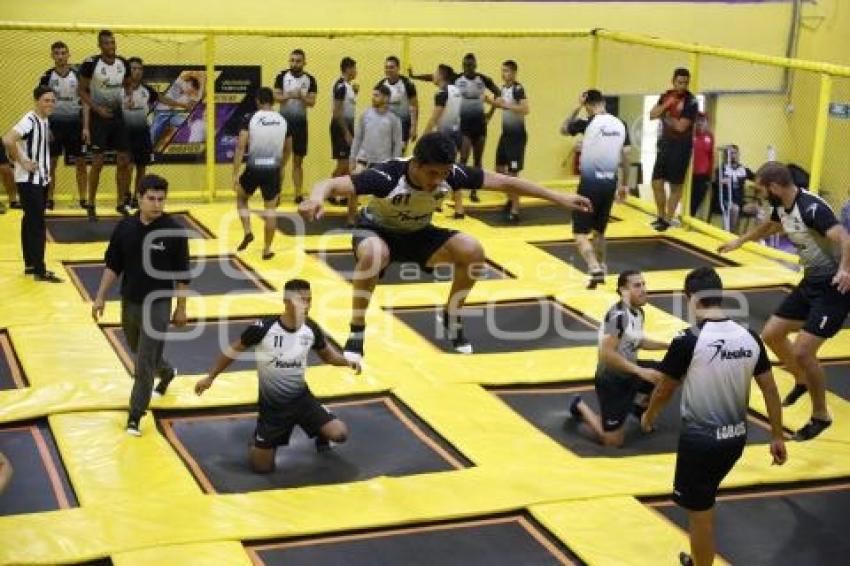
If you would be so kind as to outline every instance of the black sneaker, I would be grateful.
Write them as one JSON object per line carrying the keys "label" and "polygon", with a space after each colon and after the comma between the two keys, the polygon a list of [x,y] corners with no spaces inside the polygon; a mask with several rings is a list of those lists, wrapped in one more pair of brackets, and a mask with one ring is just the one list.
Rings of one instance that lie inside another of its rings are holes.
{"label": "black sneaker", "polygon": [[137,437],[141,437],[141,431],[140,429],[139,418],[129,417],[127,421],[126,430],[127,434]]}
{"label": "black sneaker", "polygon": [[94,205],[90,204],[91,205],[88,205],[86,210],[87,212],[87,218],[89,222],[97,222],[98,220],[97,214],[96,212],[96,208]]}
{"label": "black sneaker", "polygon": [[356,362],[360,362],[364,355],[364,332],[359,332],[350,334],[343,348],[343,356],[349,361]]}
{"label": "black sneaker", "polygon": [[678,555],[680,566],[693,566],[694,564],[692,557],[686,552],[682,551]]}
{"label": "black sneaker", "polygon": [[318,453],[322,453],[329,452],[332,448],[331,441],[320,435],[315,438],[315,448]]}
{"label": "black sneaker", "polygon": [[300,195],[294,197],[294,204],[298,205],[299,204],[304,201],[304,197]]}
{"label": "black sneaker", "polygon": [[22,209],[22,205],[21,205],[20,201],[16,200],[9,202],[9,208],[12,209]]}
{"label": "black sneaker", "polygon": [[55,201],[53,199],[50,199],[46,200],[45,205],[46,210],[54,210],[55,205]]}
{"label": "black sneaker", "polygon": [[807,385],[797,383],[789,392],[783,400],[781,405],[786,407],[794,404],[801,397],[808,392]]}
{"label": "black sneaker", "polygon": [[24,271],[24,275],[34,275],[35,273],[35,268],[33,267],[25,267]]}
{"label": "black sneaker", "polygon": [[444,328],[446,337],[450,340],[454,351],[463,354],[473,354],[473,349],[472,345],[465,337],[463,331],[462,322],[459,316],[453,321],[450,320],[451,317],[444,311],[438,315],[438,320]]}
{"label": "black sneaker", "polygon": [[586,289],[595,289],[599,285],[605,283],[605,276],[604,271],[595,271],[591,273],[589,281]]}
{"label": "black sneaker", "polygon": [[580,422],[583,420],[582,415],[578,407],[582,399],[580,395],[574,395],[569,404],[569,410],[570,414],[575,421]]}
{"label": "black sneaker", "polygon": [[160,397],[164,395],[176,375],[175,368],[163,368],[158,371],[159,382],[153,391],[154,397]]}
{"label": "black sneaker", "polygon": [[239,245],[237,247],[237,251],[239,252],[243,251],[254,241],[254,237],[252,233],[247,233],[243,238]]}
{"label": "black sneaker", "polygon": [[480,199],[478,195],[477,190],[471,190],[470,195],[470,200],[475,203],[479,203]]}
{"label": "black sneaker", "polygon": [[657,231],[662,232],[667,230],[671,226],[668,222],[662,218],[658,217],[655,221],[651,223],[651,227]]}
{"label": "black sneaker", "polygon": [[51,271],[46,271],[42,273],[34,273],[34,280],[40,282],[61,283],[64,281]]}
{"label": "black sneaker", "polygon": [[77,202],[79,202],[79,206],[83,209],[87,209],[88,208],[87,201],[82,199]]}
{"label": "black sneaker", "polygon": [[463,213],[454,212],[453,217],[455,219],[463,219],[465,218],[465,214]]}
{"label": "black sneaker", "polygon": [[268,260],[272,259],[275,255],[275,252],[269,251],[267,251],[262,253],[262,259],[264,260]]}
{"label": "black sneaker", "polygon": [[793,440],[800,442],[810,440],[816,437],[832,425],[832,420],[825,420],[812,417],[807,424],[797,431],[793,436]]}

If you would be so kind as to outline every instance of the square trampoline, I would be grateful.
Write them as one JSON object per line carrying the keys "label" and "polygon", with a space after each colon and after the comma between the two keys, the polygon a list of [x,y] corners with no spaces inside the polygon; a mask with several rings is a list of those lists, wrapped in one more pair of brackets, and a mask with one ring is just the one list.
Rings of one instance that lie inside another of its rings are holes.
{"label": "square trampoline", "polygon": [[503,566],[550,564],[584,564],[570,549],[526,513],[506,516],[481,517],[460,521],[423,524],[393,529],[386,529],[282,541],[247,544],[246,548],[254,564],[269,566],[299,566],[361,564],[409,564],[451,566],[479,565],[484,566]]}
{"label": "square trampoline", "polygon": [[[721,492],[717,499],[714,528],[718,555],[731,564],[745,564],[749,566],[801,566],[841,564],[840,556],[850,556],[850,540],[846,533],[847,511],[850,507],[850,484],[845,479],[835,482],[821,482],[806,486],[789,485],[786,489],[776,489]],[[646,503],[686,532],[688,522],[687,513],[669,499]]]}
{"label": "square trampoline", "polygon": [[[221,319],[191,322],[181,329],[169,328],[163,356],[174,365],[179,375],[201,375],[207,372],[224,347],[239,338],[243,331],[256,320],[268,315],[261,315],[255,318],[243,318]],[[120,325],[102,325],[101,327],[128,371],[132,373],[134,365],[134,356],[130,349],[123,331]],[[227,372],[254,369],[256,365],[252,353],[248,351],[228,367]],[[315,366],[323,363],[315,351],[311,350],[308,357],[308,366]],[[326,340],[339,349],[332,337],[326,334]]]}
{"label": "square trampoline", "polygon": [[383,476],[397,476],[446,471],[467,467],[472,464],[395,398],[387,396],[362,399],[327,401],[326,407],[347,424],[350,432],[347,443],[333,446],[330,451],[318,452],[313,441],[297,426],[288,446],[278,447],[275,472],[258,475],[250,470],[249,452],[256,423],[256,412],[224,410],[198,411],[182,414],[160,412],[156,414],[158,425],[206,493],[237,493],[261,490],[345,483]]}
{"label": "square trampoline", "polygon": [[[490,388],[491,392],[538,429],[570,451],[582,457],[613,457],[676,452],[681,420],[680,408],[681,388],[671,398],[656,421],[656,430],[648,435],[641,431],[639,420],[631,415],[626,422],[626,441],[622,448],[605,447],[593,440],[589,430],[583,430],[585,426],[578,423],[570,416],[568,406],[572,395],[580,394],[585,402],[598,414],[599,408],[593,385],[538,386],[515,388]],[[748,419],[748,444],[766,444],[770,442],[769,427],[751,415]]]}
{"label": "square trampoline", "polygon": [[[384,271],[380,281],[385,284],[406,284],[440,282],[451,282],[453,277],[453,268],[450,264],[436,265],[431,272],[421,269],[417,263],[403,262],[391,262]],[[355,260],[352,251],[324,251],[309,253],[328,265],[336,272],[347,281],[352,281],[355,268]],[[481,281],[514,278],[514,276],[501,267],[487,259],[482,273],[478,274],[477,280]]]}
{"label": "square trampoline", "polygon": [[347,214],[344,212],[338,212],[325,209],[324,215],[320,219],[308,222],[302,219],[299,214],[295,213],[277,212],[277,223],[278,231],[287,236],[314,236],[323,235],[327,233],[343,233],[350,234],[353,230],[347,227]]}
{"label": "square trampoline", "polygon": [[[506,217],[503,206],[479,206],[466,208],[467,215],[493,227],[512,227],[558,225],[569,225],[572,221],[572,216],[570,211],[559,206],[548,204],[530,204],[521,206],[518,223],[510,222]],[[621,219],[612,216],[609,222],[617,222]]]}
{"label": "square trampoline", "polygon": [[[462,311],[464,335],[471,342],[476,353],[493,353],[509,351],[523,351],[580,346],[596,345],[598,340],[596,322],[550,298],[542,298],[538,300],[529,300],[491,303],[482,305],[466,305]],[[386,309],[439,350],[453,352],[450,342],[445,337],[445,332],[437,318],[443,307],[413,307],[413,308]]]}
{"label": "square trampoline", "polygon": [[0,450],[10,461],[14,472],[10,482],[0,496],[0,516],[58,510],[79,506],[70,484],[65,468],[61,461],[56,444],[46,419],[0,425]]}
{"label": "square trampoline", "polygon": [[[644,238],[607,238],[607,264],[609,273],[619,273],[628,269],[635,269],[643,272],[685,269],[692,269],[708,265],[717,267],[728,266],[737,266],[738,264],[725,258],[671,238],[659,236]],[[578,251],[574,241],[557,241],[553,242],[535,242],[535,246],[564,262],[584,269],[585,263]]]}
{"label": "square trampoline", "polygon": [[23,388],[28,386],[27,381],[7,330],[0,330],[0,390]]}
{"label": "square trampoline", "polygon": [[[85,215],[50,215],[46,216],[47,237],[49,242],[62,243],[75,243],[108,242],[114,229],[124,217],[117,215],[99,216],[97,222],[90,222]],[[210,231],[187,212],[170,213],[180,226],[190,231],[192,238],[209,239],[213,237]]]}
{"label": "square trampoline", "polygon": [[[194,258],[190,260],[190,271],[200,273],[197,277],[193,278],[189,286],[190,290],[201,295],[234,294],[272,291],[274,288],[238,257],[230,255]],[[92,301],[96,295],[105,266],[104,262],[65,262],[64,265],[71,279],[85,300]],[[107,294],[107,300],[120,300],[120,277]]]}

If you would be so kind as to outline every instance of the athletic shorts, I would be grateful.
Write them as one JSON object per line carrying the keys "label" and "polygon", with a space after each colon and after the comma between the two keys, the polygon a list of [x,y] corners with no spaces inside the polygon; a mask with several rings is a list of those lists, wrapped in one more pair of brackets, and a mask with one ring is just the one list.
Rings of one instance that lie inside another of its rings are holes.
{"label": "athletic shorts", "polygon": [[587,197],[591,202],[593,208],[592,212],[572,211],[573,234],[588,234],[593,231],[604,234],[610,218],[610,214],[616,194],[617,186],[617,179],[601,179],[589,178],[582,176],[578,187],[577,194]]}
{"label": "athletic shorts", "polygon": [[693,150],[692,142],[687,140],[682,142],[665,140],[658,143],[656,159],[652,174],[652,180],[661,179],[675,185],[680,185],[684,183]]}
{"label": "athletic shorts", "polygon": [[376,236],[385,242],[389,249],[391,262],[410,263],[415,263],[426,272],[430,272],[432,268],[427,267],[428,260],[450,239],[459,231],[438,227],[430,224],[419,230],[411,232],[396,232],[384,230],[360,218],[357,223],[352,236],[352,244],[355,257],[357,248],[361,242],[369,237]]}
{"label": "athletic shorts", "polygon": [[402,126],[402,140],[403,144],[407,144],[410,138],[411,129],[412,125],[410,117],[400,118]]}
{"label": "athletic shorts", "polygon": [[49,124],[52,137],[50,144],[50,149],[51,157],[57,157],[63,154],[73,157],[79,157],[82,153],[82,122],[79,120],[62,120],[50,119]]}
{"label": "athletic shorts", "polygon": [[462,138],[461,134],[459,130],[455,130],[444,128],[442,128],[438,131],[442,134],[448,137],[452,140],[455,145],[458,152],[461,148]]}
{"label": "athletic shorts", "polygon": [[812,277],[806,276],[783,301],[778,308],[774,315],[785,319],[805,321],[802,329],[809,333],[824,338],[831,338],[840,330],[850,311],[850,293],[841,294],[831,282],[834,274],[824,276]]}
{"label": "athletic shorts", "polygon": [[481,138],[486,137],[487,131],[487,123],[483,113],[482,114],[464,118],[463,114],[461,114],[460,127],[461,135],[470,139],[472,143],[474,143]]}
{"label": "athletic shorts", "polygon": [[292,151],[293,155],[302,157],[307,155],[308,143],[308,125],[306,120],[292,120],[287,117],[287,130],[286,137],[292,137]]}
{"label": "athletic shorts", "polygon": [[679,437],[674,483],[674,501],[680,506],[691,511],[706,511],[714,506],[719,485],[741,456],[746,443],[746,434],[724,440],[717,440],[712,434],[685,429]]}
{"label": "athletic shorts", "polygon": [[246,167],[239,179],[240,185],[245,193],[249,196],[253,195],[259,186],[264,201],[271,201],[277,199],[281,191],[281,173],[280,168],[276,167],[272,168],[256,168]]}
{"label": "athletic shorts", "polygon": [[303,395],[283,404],[273,404],[260,395],[258,417],[254,437],[254,446],[263,449],[270,449],[283,445],[288,445],[294,426],[300,426],[311,439],[318,436],[322,427],[335,418],[313,395],[308,389]]}
{"label": "athletic shorts", "polygon": [[495,162],[497,167],[506,167],[509,172],[516,173],[520,172],[523,168],[524,164],[524,157],[527,140],[527,136],[524,131],[520,134],[508,134],[502,133],[498,143]]}
{"label": "athletic shorts", "polygon": [[107,119],[92,111],[90,121],[91,148],[93,152],[98,153],[105,151],[112,150],[119,152],[124,152],[128,151],[128,137],[126,127],[119,111],[111,118]]}
{"label": "athletic shorts", "polygon": [[128,149],[132,157],[133,164],[144,166],[150,164],[153,160],[153,148],[150,131],[148,127],[140,128],[127,128]]}
{"label": "athletic shorts", "polygon": [[[639,393],[650,394],[653,389],[653,384],[632,375],[602,369],[597,372],[594,382],[595,389],[599,403],[603,429],[608,432],[616,430],[623,426],[635,403],[635,398]],[[641,366],[648,365],[641,361]]]}
{"label": "athletic shorts", "polygon": [[[339,125],[335,120],[332,120],[329,127],[332,150],[332,159],[349,159],[351,148],[350,144],[346,141],[343,129]],[[348,121],[349,132],[353,132],[353,123]]]}

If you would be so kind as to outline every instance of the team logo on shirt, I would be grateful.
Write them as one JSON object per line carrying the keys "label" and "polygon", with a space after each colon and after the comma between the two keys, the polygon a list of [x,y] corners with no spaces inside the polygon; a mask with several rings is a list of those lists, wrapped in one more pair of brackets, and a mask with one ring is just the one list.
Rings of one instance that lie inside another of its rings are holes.
{"label": "team logo on shirt", "polygon": [[155,242],[150,244],[150,248],[153,250],[161,251],[165,251],[165,244],[162,242]]}
{"label": "team logo on shirt", "polygon": [[729,360],[747,358],[751,358],[753,354],[752,350],[741,347],[736,350],[729,350],[725,349],[725,339],[719,339],[708,345],[709,348],[714,348],[715,350],[714,354],[709,361],[710,364],[719,355],[721,360]]}
{"label": "team logo on shirt", "polygon": [[811,212],[812,219],[814,220],[817,211],[818,203],[813,203],[806,208],[806,213]]}

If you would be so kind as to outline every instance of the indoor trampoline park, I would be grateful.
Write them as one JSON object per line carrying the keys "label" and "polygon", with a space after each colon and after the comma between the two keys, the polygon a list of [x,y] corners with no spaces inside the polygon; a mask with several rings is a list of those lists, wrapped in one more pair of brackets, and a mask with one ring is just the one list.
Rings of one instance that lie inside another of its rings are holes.
{"label": "indoor trampoline park", "polygon": [[843,563],[850,550],[842,525],[850,510],[850,206],[850,9],[842,0],[473,2],[412,0],[285,2],[148,2],[122,7],[108,0],[5,5],[0,23],[3,160],[0,205],[0,564],[173,565],[811,565]]}

